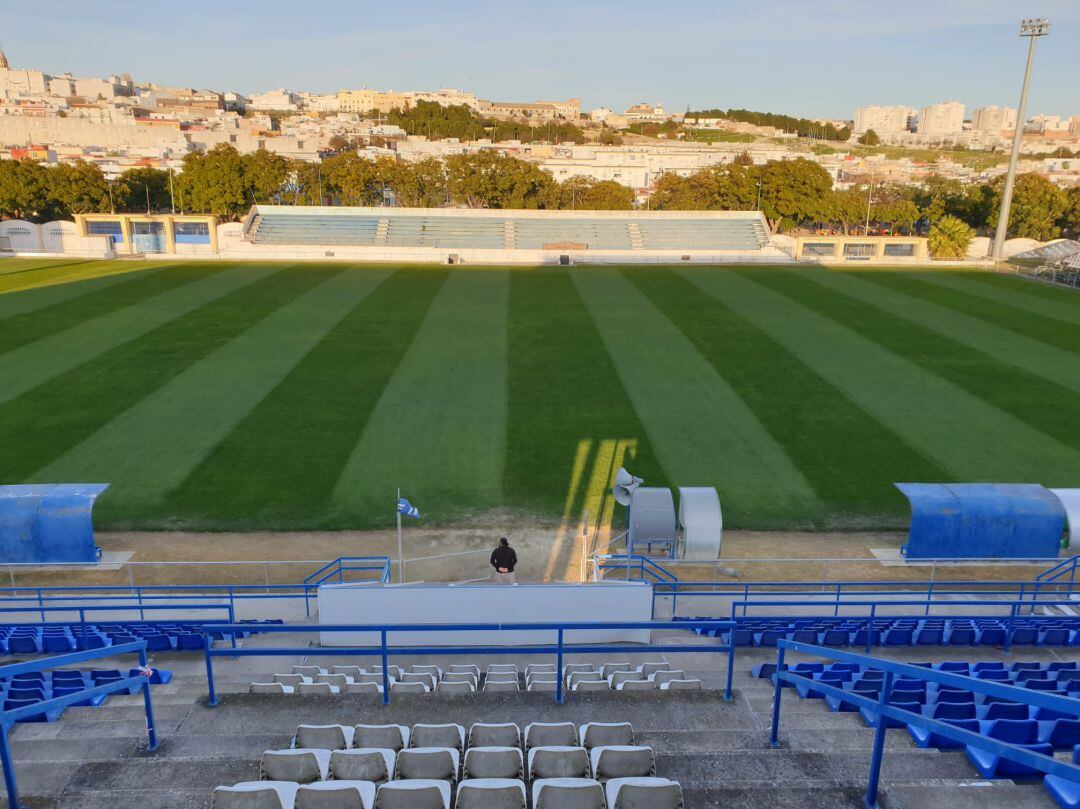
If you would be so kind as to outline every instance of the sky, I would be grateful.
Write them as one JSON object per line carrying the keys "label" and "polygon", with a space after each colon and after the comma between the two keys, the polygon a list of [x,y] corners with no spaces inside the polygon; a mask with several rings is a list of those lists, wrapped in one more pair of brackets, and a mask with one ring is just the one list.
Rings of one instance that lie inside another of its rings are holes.
{"label": "sky", "polygon": [[505,0],[411,0],[406,3],[365,0],[244,0],[240,2],[129,0],[53,0],[49,3],[5,2],[0,41],[13,66],[90,76],[129,72],[136,80],[252,93],[282,87],[321,93],[364,86],[385,91],[457,87],[496,101],[580,98],[585,110],[604,105],[620,111],[635,102],[663,103],[669,111],[709,108],[744,108],[812,117],[852,119],[856,107],[872,103],[920,106],[950,98],[966,103],[968,111],[987,104],[1017,106],[1028,41],[1017,36],[1020,16],[1049,16],[1052,34],[1039,42],[1028,114],[1080,115],[1080,3],[1075,0],[817,0],[813,2],[781,0],[549,0],[524,4]]}

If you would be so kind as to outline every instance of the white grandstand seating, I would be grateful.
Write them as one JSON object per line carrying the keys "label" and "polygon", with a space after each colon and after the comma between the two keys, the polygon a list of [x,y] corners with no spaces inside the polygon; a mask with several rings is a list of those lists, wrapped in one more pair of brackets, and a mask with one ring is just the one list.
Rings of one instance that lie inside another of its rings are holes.
{"label": "white grandstand seating", "polygon": [[391,686],[391,694],[424,694],[429,693],[431,689],[427,683],[423,682],[411,682],[395,681]]}
{"label": "white grandstand seating", "polygon": [[301,675],[313,679],[318,675],[327,674],[326,670],[318,666],[312,666],[294,665],[291,670],[293,674]]}
{"label": "white grandstand seating", "polygon": [[593,777],[603,783],[611,778],[624,777],[652,777],[655,773],[655,757],[650,747],[626,745],[596,746],[590,752],[590,763]]}
{"label": "white grandstand seating", "polygon": [[357,748],[332,751],[330,761],[330,771],[334,779],[369,781],[378,784],[388,781],[392,778],[395,772],[397,754],[394,750],[383,748]]}
{"label": "white grandstand seating", "polygon": [[635,670],[633,671],[614,671],[607,679],[611,688],[616,689],[624,682],[632,680],[641,681],[645,679],[640,671]]}
{"label": "white grandstand seating", "polygon": [[251,683],[249,687],[249,693],[254,694],[290,694],[294,693],[294,687],[275,682],[263,683]]}
{"label": "white grandstand seating", "polygon": [[529,750],[526,763],[529,780],[569,777],[587,777],[591,770],[588,751],[579,746],[561,745],[536,746]]}
{"label": "white grandstand seating", "polygon": [[620,662],[616,663],[605,663],[600,668],[600,673],[602,678],[607,679],[613,674],[617,672],[631,672],[635,671],[635,667],[630,662]]}
{"label": "white grandstand seating", "polygon": [[525,809],[527,796],[525,785],[521,780],[513,779],[490,778],[488,779],[472,779],[463,781],[459,784],[456,796],[456,804],[457,809],[518,809]]}
{"label": "white grandstand seating", "polygon": [[396,752],[408,747],[410,739],[410,731],[407,726],[388,724],[390,725],[357,724],[354,729],[355,733],[354,743],[358,747],[368,747],[394,750]]}
{"label": "white grandstand seating", "polygon": [[451,747],[463,752],[465,745],[465,730],[463,726],[455,724],[414,724],[411,730],[410,747]]}
{"label": "white grandstand seating", "polygon": [[524,746],[526,751],[536,746],[549,746],[553,745],[574,746],[579,744],[577,727],[572,722],[561,722],[559,723],[531,723],[526,726],[524,732]]}
{"label": "white grandstand seating", "polygon": [[265,780],[304,783],[321,780],[326,780],[328,776],[331,751],[323,749],[292,748],[280,750],[270,750],[263,753],[260,762],[260,777]]}
{"label": "white grandstand seating", "polygon": [[325,696],[340,693],[340,689],[336,686],[323,682],[315,683],[301,683],[296,688],[296,693],[300,695]]}
{"label": "white grandstand seating", "polygon": [[456,782],[460,761],[460,753],[455,749],[447,747],[436,747],[411,747],[401,751],[397,757],[395,772],[395,780],[421,779],[430,779],[451,782]]}
{"label": "white grandstand seating", "polygon": [[332,750],[342,750],[352,747],[355,731],[353,727],[342,725],[313,725],[303,724],[297,727],[292,746],[296,748],[320,748]]}
{"label": "white grandstand seating", "polygon": [[615,688],[615,690],[622,691],[647,690],[655,691],[657,688],[656,681],[639,679],[630,679],[620,682]]}
{"label": "white grandstand seating", "polygon": [[381,694],[383,690],[382,685],[372,682],[351,682],[346,684],[343,693],[356,694]]}
{"label": "white grandstand seating", "polygon": [[535,781],[532,785],[533,809],[558,809],[564,806],[571,806],[575,809],[602,809],[606,806],[604,787],[598,782],[589,778],[552,778]]}
{"label": "white grandstand seating", "polygon": [[524,777],[524,760],[520,749],[515,746],[491,746],[489,747],[471,747],[466,751],[463,766],[463,778],[510,778],[519,779]]}
{"label": "white grandstand seating", "polygon": [[633,729],[629,722],[609,723],[591,722],[579,726],[579,737],[582,745],[589,751],[594,747],[609,745],[633,745],[635,740]]}
{"label": "white grandstand seating", "polygon": [[512,680],[497,680],[486,679],[482,690],[494,692],[505,691],[519,691],[520,687],[516,678]]}
{"label": "white grandstand seating", "polygon": [[345,685],[352,682],[351,678],[343,674],[320,674],[315,676],[315,683],[326,683],[334,686],[340,690],[344,690]]}
{"label": "white grandstand seating", "polygon": [[700,690],[703,686],[701,680],[697,679],[676,679],[669,680],[660,685],[660,690]]}
{"label": "white grandstand seating", "polygon": [[573,692],[584,691],[606,691],[610,690],[610,686],[607,681],[600,678],[593,680],[584,680],[575,682],[571,688]]}
{"label": "white grandstand seating", "polygon": [[330,673],[335,674],[344,674],[355,682],[358,682],[357,678],[365,673],[362,667],[354,665],[335,665],[331,667]]}
{"label": "white grandstand seating", "polygon": [[507,746],[520,747],[521,743],[521,732],[519,727],[512,723],[473,723],[470,728],[468,736],[468,746],[491,747]]}
{"label": "white grandstand seating", "polygon": [[471,693],[476,691],[475,685],[469,681],[447,681],[445,679],[439,682],[435,690],[440,693]]}
{"label": "white grandstand seating", "polygon": [[376,799],[376,809],[450,809],[451,786],[448,782],[429,779],[415,779],[404,781],[391,781],[379,787]]}
{"label": "white grandstand seating", "polygon": [[293,809],[299,784],[292,782],[264,781],[243,782],[230,786],[220,786],[215,788],[211,802],[211,809]]}
{"label": "white grandstand seating", "polygon": [[429,672],[422,672],[406,671],[401,677],[400,682],[405,683],[422,683],[427,686],[427,690],[431,691],[435,689],[437,677]]}
{"label": "white grandstand seating", "polygon": [[297,791],[295,801],[295,809],[373,809],[376,796],[376,785],[368,781],[345,780],[302,784]]}
{"label": "white grandstand seating", "polygon": [[665,778],[647,777],[625,777],[610,779],[606,785],[607,809],[629,809],[635,807],[647,806],[651,809],[682,809],[683,799],[681,786],[676,782]]}

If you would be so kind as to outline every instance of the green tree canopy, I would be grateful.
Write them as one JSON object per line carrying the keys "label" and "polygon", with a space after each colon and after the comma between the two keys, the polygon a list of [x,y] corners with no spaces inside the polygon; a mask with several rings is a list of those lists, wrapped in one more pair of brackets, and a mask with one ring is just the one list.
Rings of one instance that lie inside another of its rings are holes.
{"label": "green tree canopy", "polygon": [[869,129],[859,137],[858,142],[863,145],[872,147],[880,145],[881,140],[877,133],[872,129]]}
{"label": "green tree canopy", "polygon": [[244,174],[244,163],[238,151],[230,144],[218,144],[204,154],[193,152],[184,156],[183,171],[176,179],[182,192],[186,209],[232,219],[237,218],[251,206],[252,200],[247,195]]}
{"label": "green tree canopy", "polygon": [[450,191],[453,201],[474,208],[535,209],[549,207],[552,199],[555,182],[551,175],[533,164],[492,151],[485,151],[477,154],[451,156],[446,159]]}
{"label": "green tree canopy", "polygon": [[[128,212],[147,212],[147,198],[149,195],[151,211],[169,210],[172,202],[169,187],[169,173],[161,169],[150,167],[139,167],[130,169],[122,173],[112,186],[113,203],[118,210]],[[181,200],[177,198],[177,210],[181,209]]]}
{"label": "green tree canopy", "polygon": [[822,221],[828,212],[828,196],[832,187],[832,179],[826,170],[819,165],[803,158],[785,161],[771,161],[758,169],[757,174],[761,181],[761,207],[774,234],[809,221]]}
{"label": "green tree canopy", "polygon": [[[1017,176],[1010,212],[1007,233],[1011,237],[1019,237],[1045,241],[1058,238],[1061,232],[1060,221],[1068,206],[1068,200],[1064,192],[1043,176],[1030,173]],[[1002,177],[992,185],[992,200],[986,222],[991,227],[995,227],[999,215],[1004,182]]]}
{"label": "green tree canopy", "polygon": [[13,161],[0,160],[0,217],[33,220],[46,220],[52,211],[48,174],[49,170],[30,160]]}
{"label": "green tree canopy", "polygon": [[965,257],[974,233],[971,227],[957,217],[946,215],[933,224],[928,235],[928,247],[933,258],[940,260],[959,260]]}
{"label": "green tree canopy", "polygon": [[554,206],[562,209],[591,210],[631,210],[634,205],[634,193],[632,189],[614,181],[599,181],[585,177],[572,177],[557,185],[556,201]]}

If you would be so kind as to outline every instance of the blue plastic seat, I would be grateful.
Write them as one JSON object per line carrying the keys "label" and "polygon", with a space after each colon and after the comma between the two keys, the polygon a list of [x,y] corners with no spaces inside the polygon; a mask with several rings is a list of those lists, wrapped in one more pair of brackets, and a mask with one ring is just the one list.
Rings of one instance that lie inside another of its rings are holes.
{"label": "blue plastic seat", "polygon": [[972,702],[940,702],[933,705],[924,706],[924,715],[931,718],[943,720],[953,719],[976,720],[976,705]]}
{"label": "blue plastic seat", "polygon": [[1049,774],[1044,777],[1044,785],[1056,802],[1064,809],[1080,809],[1080,783],[1057,775]]}
{"label": "blue plastic seat", "polygon": [[915,633],[914,641],[915,645],[939,645],[943,642],[944,632],[943,628],[930,628],[924,627]]}
{"label": "blue plastic seat", "polygon": [[975,698],[973,692],[956,689],[940,689],[934,693],[934,701],[939,704],[946,703],[960,703],[973,702]]}
{"label": "blue plastic seat", "polygon": [[984,736],[1012,744],[1032,744],[1037,742],[1038,726],[1034,720],[995,719],[995,720],[981,722],[980,731]]}
{"label": "blue plastic seat", "polygon": [[1047,743],[1056,749],[1071,749],[1080,744],[1080,719],[1060,719],[1049,722],[1039,722],[1039,729],[1037,738],[1039,743]]}
{"label": "blue plastic seat", "polygon": [[169,637],[164,634],[151,634],[144,637],[147,644],[147,651],[172,651],[173,645]]}
{"label": "blue plastic seat", "polygon": [[999,646],[1004,644],[1006,635],[1006,629],[997,627],[999,628],[987,628],[979,631],[976,640],[977,645],[984,646]]}
{"label": "blue plastic seat", "polygon": [[200,634],[190,633],[184,633],[177,636],[177,650],[203,650],[205,647],[204,637]]}
{"label": "blue plastic seat", "polygon": [[845,647],[849,645],[850,641],[850,634],[847,630],[835,629],[831,629],[824,632],[821,645],[833,647]]}
{"label": "blue plastic seat", "polygon": [[[925,728],[908,725],[908,730],[916,745],[921,748],[956,749],[964,746],[963,744]],[[979,732],[978,721],[973,719],[951,719],[945,720],[949,724],[975,733]]]}
{"label": "blue plastic seat", "polygon": [[1065,645],[1069,642],[1070,630],[1062,628],[1052,628],[1046,630],[1040,634],[1038,642],[1040,645],[1051,646]]}
{"label": "blue plastic seat", "polygon": [[946,642],[948,645],[959,646],[970,646],[975,643],[976,635],[973,629],[964,628],[960,629],[954,628],[948,634]]}
{"label": "blue plastic seat", "polygon": [[[894,703],[890,701],[892,707],[907,711],[921,715],[922,705],[916,702],[904,703]],[[874,711],[868,708],[862,708],[859,712],[864,722],[867,726],[874,727],[875,719],[875,715]],[[896,719],[889,717],[884,717],[884,724],[886,728],[902,728],[907,726],[907,722],[901,719]]]}
{"label": "blue plastic seat", "polygon": [[[967,756],[982,776],[988,778],[1007,778],[1030,777],[1042,775],[1042,771],[969,745],[966,749]],[[1020,744],[1016,745],[1033,752],[1052,757],[1053,749],[1049,744],[1036,744]]]}
{"label": "blue plastic seat", "polygon": [[1027,720],[1029,715],[1029,708],[1026,704],[1011,702],[994,702],[989,704],[985,703],[980,709],[980,719],[988,721],[997,720]]}

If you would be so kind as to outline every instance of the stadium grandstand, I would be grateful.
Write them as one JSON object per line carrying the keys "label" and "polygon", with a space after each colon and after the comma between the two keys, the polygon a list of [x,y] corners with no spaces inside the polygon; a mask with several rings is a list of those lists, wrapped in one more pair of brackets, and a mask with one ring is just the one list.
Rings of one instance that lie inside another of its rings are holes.
{"label": "stadium grandstand", "polygon": [[733,263],[790,261],[789,255],[771,245],[768,226],[760,212],[545,211],[265,206],[254,206],[243,222],[242,239],[222,252],[226,255],[273,258],[338,258],[480,264],[596,263]]}

